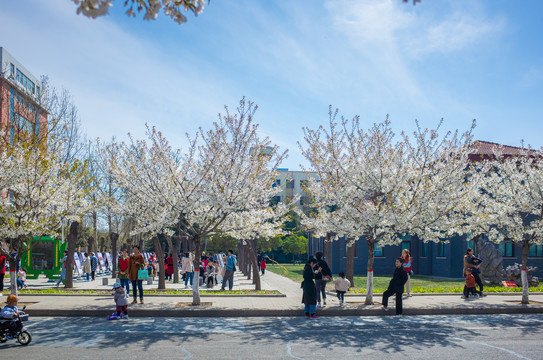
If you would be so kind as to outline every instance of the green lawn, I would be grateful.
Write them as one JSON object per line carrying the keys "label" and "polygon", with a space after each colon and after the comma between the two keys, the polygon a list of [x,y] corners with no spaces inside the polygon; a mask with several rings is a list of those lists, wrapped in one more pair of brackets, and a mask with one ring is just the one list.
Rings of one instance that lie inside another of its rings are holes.
{"label": "green lawn", "polygon": [[[464,285],[464,280],[436,278],[416,275],[411,277],[411,289],[412,293],[462,293]],[[295,281],[301,282],[303,279],[303,265],[280,264],[289,271],[285,275],[285,270],[279,266],[270,264],[266,269],[270,271],[287,277]],[[374,276],[374,292],[379,293],[384,291],[388,286],[391,276]],[[354,286],[351,290],[351,293],[365,293],[367,277],[363,276],[354,276]],[[507,288],[501,286],[486,286],[484,292],[521,292],[522,288]],[[530,288],[530,292],[543,292],[543,285]]]}
{"label": "green lawn", "polygon": [[[92,295],[111,295],[114,290],[91,290],[55,288],[54,289],[48,288],[50,289],[27,289],[19,290],[18,293],[23,295],[25,294],[29,295],[36,294],[58,294],[75,295],[79,294]],[[227,290],[223,291],[217,290],[205,290],[201,289],[199,293],[207,295],[215,295],[219,296],[224,295],[280,295],[281,293],[276,290]],[[154,289],[150,290],[144,290],[144,295],[192,295],[192,290],[179,290],[169,289],[163,290]],[[9,290],[4,290],[2,294],[7,295],[10,294]]]}

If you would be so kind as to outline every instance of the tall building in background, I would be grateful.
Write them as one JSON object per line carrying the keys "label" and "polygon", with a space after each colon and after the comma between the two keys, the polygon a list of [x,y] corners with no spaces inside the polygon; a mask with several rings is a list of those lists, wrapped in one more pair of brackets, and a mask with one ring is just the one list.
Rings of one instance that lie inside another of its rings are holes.
{"label": "tall building in background", "polygon": [[40,88],[38,79],[33,75],[3,47],[0,47],[0,125],[6,136],[12,141],[15,134],[22,132],[38,134],[46,128],[48,113],[45,108],[41,105],[40,96]]}
{"label": "tall building in background", "polygon": [[283,190],[279,194],[272,199],[272,203],[285,202],[290,203],[296,195],[300,196],[295,205],[302,209],[307,214],[310,209],[310,195],[306,190],[309,176],[318,180],[318,176],[315,172],[297,171],[289,171],[289,169],[283,168],[278,168],[278,177],[273,186],[275,187],[279,187]]}

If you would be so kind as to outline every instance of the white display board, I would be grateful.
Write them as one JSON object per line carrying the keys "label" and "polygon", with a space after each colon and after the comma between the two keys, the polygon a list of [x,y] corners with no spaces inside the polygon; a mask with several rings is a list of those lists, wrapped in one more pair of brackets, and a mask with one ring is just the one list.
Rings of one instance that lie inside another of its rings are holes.
{"label": "white display board", "polygon": [[75,252],[74,255],[75,270],[76,270],[79,276],[80,276],[83,274],[82,263],[79,256],[77,252]]}

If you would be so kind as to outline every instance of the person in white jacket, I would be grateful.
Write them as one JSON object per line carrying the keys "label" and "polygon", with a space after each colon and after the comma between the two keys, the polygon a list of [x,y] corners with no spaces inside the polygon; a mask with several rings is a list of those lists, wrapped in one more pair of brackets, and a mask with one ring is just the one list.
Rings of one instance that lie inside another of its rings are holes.
{"label": "person in white jacket", "polygon": [[86,281],[90,281],[91,267],[91,261],[90,257],[88,253],[85,253],[85,258],[83,266],[83,269],[86,275]]}
{"label": "person in white jacket", "polygon": [[335,285],[335,289],[341,306],[345,305],[344,300],[344,294],[348,291],[351,286],[351,284],[349,280],[345,278],[345,274],[344,272],[340,272],[338,278],[334,281]]}
{"label": "person in white jacket", "polygon": [[182,260],[182,271],[186,274],[185,281],[185,288],[188,288],[189,281],[190,283],[191,288],[193,284],[194,268],[193,262],[194,258],[191,253],[186,252]]}

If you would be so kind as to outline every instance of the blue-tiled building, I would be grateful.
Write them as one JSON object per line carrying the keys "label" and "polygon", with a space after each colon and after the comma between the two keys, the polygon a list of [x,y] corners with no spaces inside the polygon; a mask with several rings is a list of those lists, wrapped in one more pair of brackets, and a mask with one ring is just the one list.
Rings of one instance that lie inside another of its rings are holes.
{"label": "blue-tiled building", "polygon": [[[452,278],[462,278],[463,257],[468,247],[475,248],[474,241],[467,241],[462,237],[455,237],[448,242],[434,243],[425,243],[416,237],[407,236],[401,244],[395,246],[375,247],[374,275],[390,275],[393,271],[395,258],[399,257],[404,247],[411,251],[413,270],[415,274]],[[343,237],[331,243],[331,256],[327,260],[334,274],[346,270],[347,254],[347,247]],[[360,275],[366,275],[368,255],[367,243],[364,237],[355,243],[355,252],[354,273]],[[504,268],[515,263],[521,263],[521,248],[511,243],[503,243],[495,246],[502,252]],[[535,276],[543,277],[543,245],[532,246],[527,265],[539,267]],[[317,238],[310,236],[308,254],[314,254],[318,251],[325,253],[324,238]]]}

